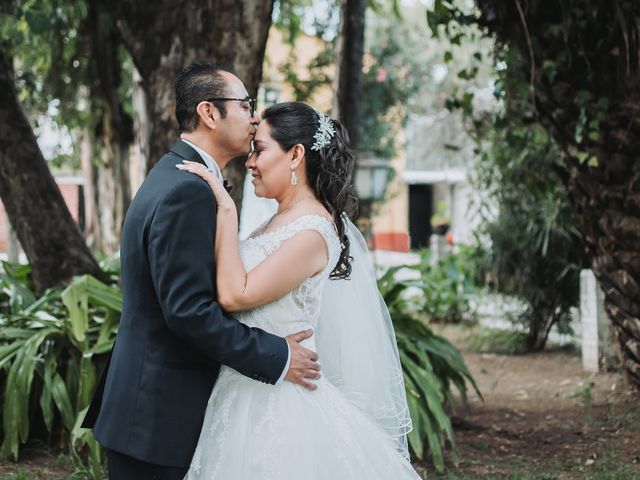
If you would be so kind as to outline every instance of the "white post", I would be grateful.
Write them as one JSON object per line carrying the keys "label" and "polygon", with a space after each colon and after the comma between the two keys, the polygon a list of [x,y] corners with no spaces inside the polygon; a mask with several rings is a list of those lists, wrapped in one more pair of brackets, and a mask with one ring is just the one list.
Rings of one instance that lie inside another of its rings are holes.
{"label": "white post", "polygon": [[597,372],[599,369],[598,315],[598,297],[597,292],[598,288],[595,276],[591,270],[582,270],[580,274],[580,314],[582,330],[582,358],[583,370],[593,372]]}
{"label": "white post", "polygon": [[582,270],[580,277],[580,312],[582,332],[582,348],[583,370],[594,372],[603,368],[607,370],[617,363],[615,351],[612,346],[611,329],[610,320],[604,308],[604,293],[591,270]]}

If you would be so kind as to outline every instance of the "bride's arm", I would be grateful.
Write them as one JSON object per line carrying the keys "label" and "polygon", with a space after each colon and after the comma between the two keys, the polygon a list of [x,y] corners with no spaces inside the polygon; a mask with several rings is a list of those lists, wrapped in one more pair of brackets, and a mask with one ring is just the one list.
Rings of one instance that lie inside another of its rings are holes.
{"label": "bride's arm", "polygon": [[249,309],[269,303],[280,298],[297,287],[305,280],[323,270],[328,260],[328,251],[326,243],[320,233],[310,230],[303,230],[282,244],[278,250],[250,271],[246,272],[240,256],[238,234],[238,218],[235,204],[222,185],[219,179],[211,174],[207,174],[198,164],[191,166],[187,164],[178,168],[198,174],[208,182],[214,193],[218,205],[217,210],[215,251],[216,267],[216,281],[218,293],[218,302],[226,311],[233,312]]}
{"label": "bride's arm", "polygon": [[270,303],[280,298],[297,287],[305,280],[322,270],[326,265],[328,259],[327,246],[320,233],[310,230],[301,231],[282,244],[280,248],[250,271],[246,273],[240,256],[238,242],[237,214],[235,208],[222,212],[218,209],[215,254],[217,262],[217,276],[218,300],[224,309],[230,312],[245,310]]}

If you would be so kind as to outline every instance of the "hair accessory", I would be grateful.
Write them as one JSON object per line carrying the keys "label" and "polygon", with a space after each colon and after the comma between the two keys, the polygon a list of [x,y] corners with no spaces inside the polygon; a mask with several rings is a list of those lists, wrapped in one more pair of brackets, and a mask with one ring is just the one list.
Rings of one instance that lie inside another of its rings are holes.
{"label": "hair accessory", "polygon": [[331,118],[323,114],[317,110],[315,110],[319,117],[319,125],[314,135],[315,143],[311,146],[311,150],[318,151],[325,146],[329,144],[335,133],[335,130],[332,123]]}

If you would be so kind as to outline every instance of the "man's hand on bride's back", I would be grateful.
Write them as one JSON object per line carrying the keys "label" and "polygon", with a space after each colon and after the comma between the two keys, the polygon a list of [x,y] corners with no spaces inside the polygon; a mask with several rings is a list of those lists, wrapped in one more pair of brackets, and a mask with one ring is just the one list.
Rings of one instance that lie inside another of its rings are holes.
{"label": "man's hand on bride's back", "polygon": [[291,359],[288,370],[285,376],[285,380],[302,386],[309,390],[316,390],[318,386],[307,380],[316,380],[320,378],[320,367],[317,353],[300,346],[299,343],[313,335],[313,330],[307,330],[286,336],[286,341],[288,342],[291,354]]}

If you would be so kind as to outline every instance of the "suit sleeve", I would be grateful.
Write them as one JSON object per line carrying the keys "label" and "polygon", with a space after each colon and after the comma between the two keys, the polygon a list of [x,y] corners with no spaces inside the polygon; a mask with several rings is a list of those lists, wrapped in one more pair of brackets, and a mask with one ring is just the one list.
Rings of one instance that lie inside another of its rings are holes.
{"label": "suit sleeve", "polygon": [[285,339],[256,328],[251,328],[234,319],[227,317],[215,300],[215,268],[214,249],[216,218],[216,204],[212,193],[206,183],[194,178],[192,182],[179,183],[160,203],[149,228],[148,241],[148,256],[152,280],[168,327],[173,333],[217,362],[228,366],[248,377],[268,383],[275,384],[283,372],[288,355],[288,346]]}

